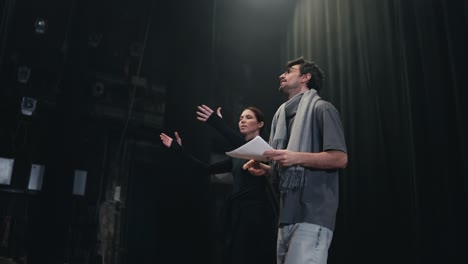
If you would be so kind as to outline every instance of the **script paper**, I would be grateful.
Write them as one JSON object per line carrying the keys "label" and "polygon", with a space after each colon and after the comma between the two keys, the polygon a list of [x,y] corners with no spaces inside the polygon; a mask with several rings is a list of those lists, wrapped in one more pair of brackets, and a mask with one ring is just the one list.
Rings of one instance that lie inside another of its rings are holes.
{"label": "script paper", "polygon": [[266,150],[270,150],[273,149],[272,147],[259,136],[256,136],[255,138],[238,148],[229,152],[226,152],[226,154],[232,157],[246,159],[253,159],[259,161],[267,161],[267,160],[263,155],[263,154]]}

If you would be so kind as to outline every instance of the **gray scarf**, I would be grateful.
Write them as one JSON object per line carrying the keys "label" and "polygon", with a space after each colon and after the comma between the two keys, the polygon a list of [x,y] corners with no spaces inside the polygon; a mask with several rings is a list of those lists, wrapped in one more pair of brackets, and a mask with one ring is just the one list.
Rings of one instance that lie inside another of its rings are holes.
{"label": "gray scarf", "polygon": [[[311,89],[303,93],[297,95],[281,105],[273,117],[270,136],[270,145],[275,149],[285,149],[298,152],[312,152],[313,148],[312,135],[314,127],[313,121],[315,112],[314,107],[316,102],[321,99],[316,90]],[[289,167],[281,167],[274,160],[270,164],[272,169],[271,174],[274,179],[279,177],[280,181],[280,191],[288,191],[304,187],[306,183],[308,174],[310,174],[310,170],[305,170],[305,168],[297,165]],[[296,114],[290,131],[291,135],[288,137],[286,117],[294,116]],[[297,112],[293,111],[297,108]]]}

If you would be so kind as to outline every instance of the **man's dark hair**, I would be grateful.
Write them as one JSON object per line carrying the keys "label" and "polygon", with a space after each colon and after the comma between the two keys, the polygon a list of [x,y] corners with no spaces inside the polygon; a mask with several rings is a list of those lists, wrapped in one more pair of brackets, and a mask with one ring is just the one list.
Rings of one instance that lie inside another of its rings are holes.
{"label": "man's dark hair", "polygon": [[286,66],[288,68],[289,68],[295,65],[300,65],[300,71],[301,75],[303,75],[309,73],[311,74],[311,79],[307,82],[307,86],[310,90],[311,88],[315,89],[318,93],[321,90],[324,77],[323,71],[320,68],[315,62],[310,61],[306,60],[302,57],[300,57],[290,61],[289,60]]}

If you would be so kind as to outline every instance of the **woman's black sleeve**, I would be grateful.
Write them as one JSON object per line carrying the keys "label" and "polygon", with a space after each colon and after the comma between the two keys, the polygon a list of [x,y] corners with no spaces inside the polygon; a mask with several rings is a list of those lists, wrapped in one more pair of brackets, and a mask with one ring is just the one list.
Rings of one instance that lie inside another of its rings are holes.
{"label": "woman's black sleeve", "polygon": [[176,153],[182,162],[203,170],[207,173],[210,174],[229,172],[232,170],[232,162],[230,158],[225,159],[211,164],[206,163],[198,159],[188,152],[180,145],[173,142],[170,147],[171,150]]}
{"label": "woman's black sleeve", "polygon": [[226,124],[218,115],[213,113],[207,120],[206,122],[211,126],[217,130],[229,143],[230,147],[233,149],[235,149],[241,146],[246,143],[246,141],[244,137],[226,125]]}

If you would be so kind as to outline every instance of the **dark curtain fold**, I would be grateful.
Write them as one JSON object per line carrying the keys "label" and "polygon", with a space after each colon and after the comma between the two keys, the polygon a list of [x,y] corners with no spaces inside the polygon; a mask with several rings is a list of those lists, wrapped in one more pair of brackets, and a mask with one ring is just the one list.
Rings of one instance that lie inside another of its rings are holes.
{"label": "dark curtain fold", "polygon": [[288,32],[284,47],[284,61],[300,56],[316,61],[325,72],[326,81],[322,96],[334,103],[341,112],[349,151],[349,167],[342,172],[338,224],[331,250],[330,263],[344,263],[351,260],[361,263],[458,263],[457,256],[467,260],[466,246],[468,185],[467,100],[468,25],[466,1],[420,0],[400,0],[386,1],[364,0],[347,1],[341,0],[297,0],[286,32]]}

